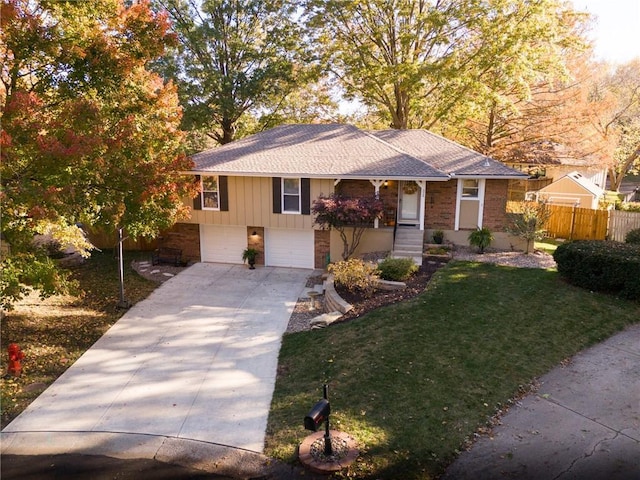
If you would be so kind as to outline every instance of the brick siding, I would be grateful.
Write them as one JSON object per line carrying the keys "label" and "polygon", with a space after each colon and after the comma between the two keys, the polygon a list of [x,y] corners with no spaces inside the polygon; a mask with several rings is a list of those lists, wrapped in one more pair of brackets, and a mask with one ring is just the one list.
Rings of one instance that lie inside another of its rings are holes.
{"label": "brick siding", "polygon": [[327,258],[330,253],[330,230],[314,230],[314,268],[322,269],[326,268],[327,264]]}
{"label": "brick siding", "polygon": [[182,261],[198,262],[201,260],[200,253],[200,244],[199,225],[193,224],[177,223],[169,230],[165,232],[158,240],[158,245],[164,247],[182,249]]}
{"label": "brick siding", "polygon": [[455,217],[457,186],[457,180],[452,180],[445,182],[427,182],[425,201],[425,228],[430,229],[453,230],[455,226]]}
{"label": "brick siding", "polygon": [[506,211],[506,205],[508,194],[509,180],[487,180],[485,187],[485,198],[483,218],[483,226],[493,231],[504,231],[507,222]]}

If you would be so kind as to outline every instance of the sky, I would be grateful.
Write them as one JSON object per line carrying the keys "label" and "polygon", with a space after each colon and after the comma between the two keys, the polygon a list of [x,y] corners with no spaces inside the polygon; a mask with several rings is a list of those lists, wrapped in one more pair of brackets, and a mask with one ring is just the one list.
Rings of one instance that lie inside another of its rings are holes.
{"label": "sky", "polygon": [[613,63],[625,63],[640,56],[640,0],[573,0],[574,8],[579,11],[586,11],[597,16],[591,36],[595,42],[595,53],[598,58]]}

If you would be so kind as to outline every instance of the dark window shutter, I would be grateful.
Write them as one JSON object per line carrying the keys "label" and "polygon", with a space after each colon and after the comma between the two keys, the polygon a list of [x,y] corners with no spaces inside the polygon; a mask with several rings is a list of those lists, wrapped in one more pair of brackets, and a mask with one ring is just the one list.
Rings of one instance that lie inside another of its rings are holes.
{"label": "dark window shutter", "polygon": [[272,177],[273,189],[273,213],[282,213],[281,196],[281,177]]}
{"label": "dark window shutter", "polygon": [[219,189],[220,211],[229,211],[228,192],[228,176],[219,176],[218,183]]}
{"label": "dark window shutter", "polygon": [[310,178],[301,178],[301,213],[304,215],[310,215]]}
{"label": "dark window shutter", "polygon": [[[200,191],[197,196],[193,199],[193,209],[196,210],[202,210],[202,195]],[[201,175],[196,175],[196,179],[199,183],[201,179]]]}

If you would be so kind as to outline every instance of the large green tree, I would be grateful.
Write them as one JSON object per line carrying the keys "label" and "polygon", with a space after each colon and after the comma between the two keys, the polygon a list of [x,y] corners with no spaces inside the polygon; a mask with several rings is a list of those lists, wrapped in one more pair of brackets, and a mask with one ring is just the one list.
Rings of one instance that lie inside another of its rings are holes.
{"label": "large green tree", "polygon": [[308,0],[306,11],[309,28],[324,62],[340,80],[347,96],[361,101],[386,119],[392,128],[433,128],[437,125],[464,121],[478,103],[485,104],[492,99],[504,103],[529,94],[529,86],[534,80],[546,76],[563,74],[561,52],[573,38],[568,18],[573,15],[572,10],[557,0]]}
{"label": "large green tree", "polygon": [[235,139],[243,116],[249,113],[256,117],[275,112],[285,97],[306,81],[309,68],[301,59],[303,43],[300,29],[294,20],[297,3],[291,0],[155,0],[156,8],[168,12],[172,22],[172,27],[179,39],[179,43],[156,67],[167,78],[171,78],[177,83],[184,113],[184,128],[202,132],[219,144],[229,143]]}
{"label": "large green tree", "polygon": [[2,61],[0,101],[2,106],[1,159],[2,240],[4,244],[0,285],[3,306],[8,307],[26,291],[28,284],[47,294],[63,291],[69,285],[65,275],[33,241],[35,233],[46,233],[63,242],[72,242],[84,253],[87,247],[75,224],[82,222],[109,229],[126,228],[130,235],[152,235],[169,226],[183,214],[182,197],[195,191],[193,180],[179,173],[190,168],[191,163],[181,151],[180,109],[175,88],[147,70],[148,63],[162,53],[170,38],[167,19],[153,13],[145,1],[126,8],[121,0],[98,0],[91,2],[49,2],[29,0],[2,0],[0,54]]}

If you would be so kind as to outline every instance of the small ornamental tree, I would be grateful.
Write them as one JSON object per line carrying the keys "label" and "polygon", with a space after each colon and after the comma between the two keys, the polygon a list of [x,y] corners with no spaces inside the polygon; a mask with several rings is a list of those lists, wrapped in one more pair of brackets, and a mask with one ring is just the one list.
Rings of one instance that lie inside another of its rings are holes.
{"label": "small ornamental tree", "polygon": [[[380,219],[384,211],[384,205],[382,201],[374,197],[348,197],[332,194],[328,196],[321,196],[313,202],[312,212],[315,216],[315,223],[319,225],[324,229],[336,229],[339,233],[343,243],[342,259],[347,260],[352,255],[358,246],[366,228],[371,227],[376,219]],[[347,229],[351,229],[350,235]]]}
{"label": "small ornamental tree", "polygon": [[543,239],[547,235],[546,227],[550,217],[550,212],[545,203],[529,202],[523,202],[518,209],[518,212],[507,213],[510,220],[510,225],[506,228],[507,232],[526,240],[527,244],[525,253],[528,254],[530,250],[530,246],[536,241]]}

